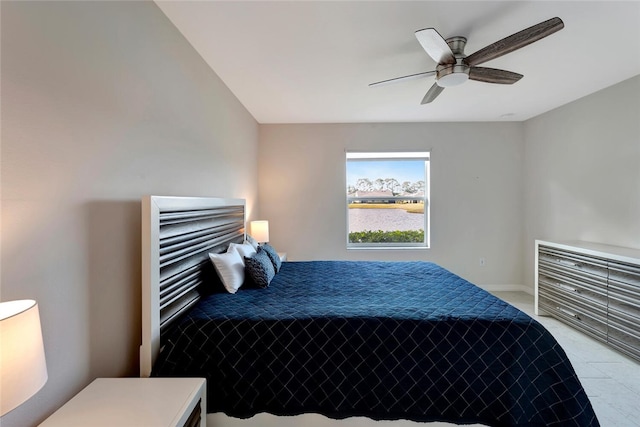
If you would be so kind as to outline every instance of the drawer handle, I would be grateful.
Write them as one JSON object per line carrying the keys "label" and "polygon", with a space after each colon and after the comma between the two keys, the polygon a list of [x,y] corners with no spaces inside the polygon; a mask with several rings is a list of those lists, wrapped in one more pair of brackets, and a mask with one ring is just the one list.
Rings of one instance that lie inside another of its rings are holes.
{"label": "drawer handle", "polygon": [[558,283],[559,287],[560,287],[566,290],[574,292],[579,293],[579,290],[570,286],[563,284]]}
{"label": "drawer handle", "polygon": [[556,307],[559,311],[565,314],[575,318],[575,319],[580,320],[580,317],[576,314],[560,307]]}
{"label": "drawer handle", "polygon": [[559,263],[567,265],[578,268],[582,268],[582,264],[566,260],[558,258],[557,261]]}

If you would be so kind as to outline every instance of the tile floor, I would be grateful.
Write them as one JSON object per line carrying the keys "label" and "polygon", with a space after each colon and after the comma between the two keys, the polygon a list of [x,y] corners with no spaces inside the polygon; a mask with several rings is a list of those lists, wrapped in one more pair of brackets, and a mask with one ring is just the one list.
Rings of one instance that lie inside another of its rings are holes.
{"label": "tile floor", "polygon": [[549,316],[535,316],[534,311],[534,296],[521,292],[495,292],[494,294],[525,312],[537,320],[551,332],[566,352],[593,406],[602,427],[640,427],[640,364],[582,333],[575,330]]}

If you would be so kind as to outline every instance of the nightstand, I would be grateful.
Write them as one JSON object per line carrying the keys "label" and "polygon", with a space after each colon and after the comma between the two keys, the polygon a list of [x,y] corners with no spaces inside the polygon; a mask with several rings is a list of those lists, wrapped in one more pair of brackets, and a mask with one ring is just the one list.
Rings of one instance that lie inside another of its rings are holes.
{"label": "nightstand", "polygon": [[42,423],[40,427],[71,427],[82,426],[103,427],[124,426],[147,427],[206,427],[206,381],[201,378],[98,378],[90,384]]}

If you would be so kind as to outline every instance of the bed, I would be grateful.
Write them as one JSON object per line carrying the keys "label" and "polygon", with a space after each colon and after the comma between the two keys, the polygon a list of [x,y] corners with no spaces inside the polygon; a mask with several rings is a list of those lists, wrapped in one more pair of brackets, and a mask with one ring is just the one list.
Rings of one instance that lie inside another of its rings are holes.
{"label": "bed", "polygon": [[534,319],[438,265],[426,262],[381,262],[333,261],[285,262],[267,288],[242,288],[234,295],[221,290],[207,253],[225,251],[229,243],[244,241],[244,201],[237,199],[216,199],[148,197],[143,200],[143,259],[144,264],[143,345],[141,349],[141,374],[157,376],[199,376],[207,378],[207,410],[244,419],[263,412],[279,415],[315,413],[336,419],[359,416],[380,420],[444,421],[459,424],[478,423],[499,426],[598,426],[598,422],[589,401],[565,353],[552,336]]}

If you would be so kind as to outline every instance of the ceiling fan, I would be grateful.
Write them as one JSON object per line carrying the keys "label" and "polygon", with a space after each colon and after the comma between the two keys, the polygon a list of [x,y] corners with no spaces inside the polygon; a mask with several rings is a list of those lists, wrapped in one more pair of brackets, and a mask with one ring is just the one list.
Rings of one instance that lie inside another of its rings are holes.
{"label": "ceiling fan", "polygon": [[477,66],[481,64],[521,48],[552,34],[563,28],[564,24],[560,18],[555,17],[525,29],[485,47],[468,56],[463,53],[467,41],[465,37],[457,36],[444,39],[433,27],[415,31],[416,38],[430,57],[438,64],[435,70],[385,80],[369,84],[370,87],[412,79],[436,75],[436,81],[428,91],[422,100],[421,104],[430,103],[447,87],[460,85],[469,79],[483,82],[499,84],[512,84],[521,79],[524,75],[504,70]]}

